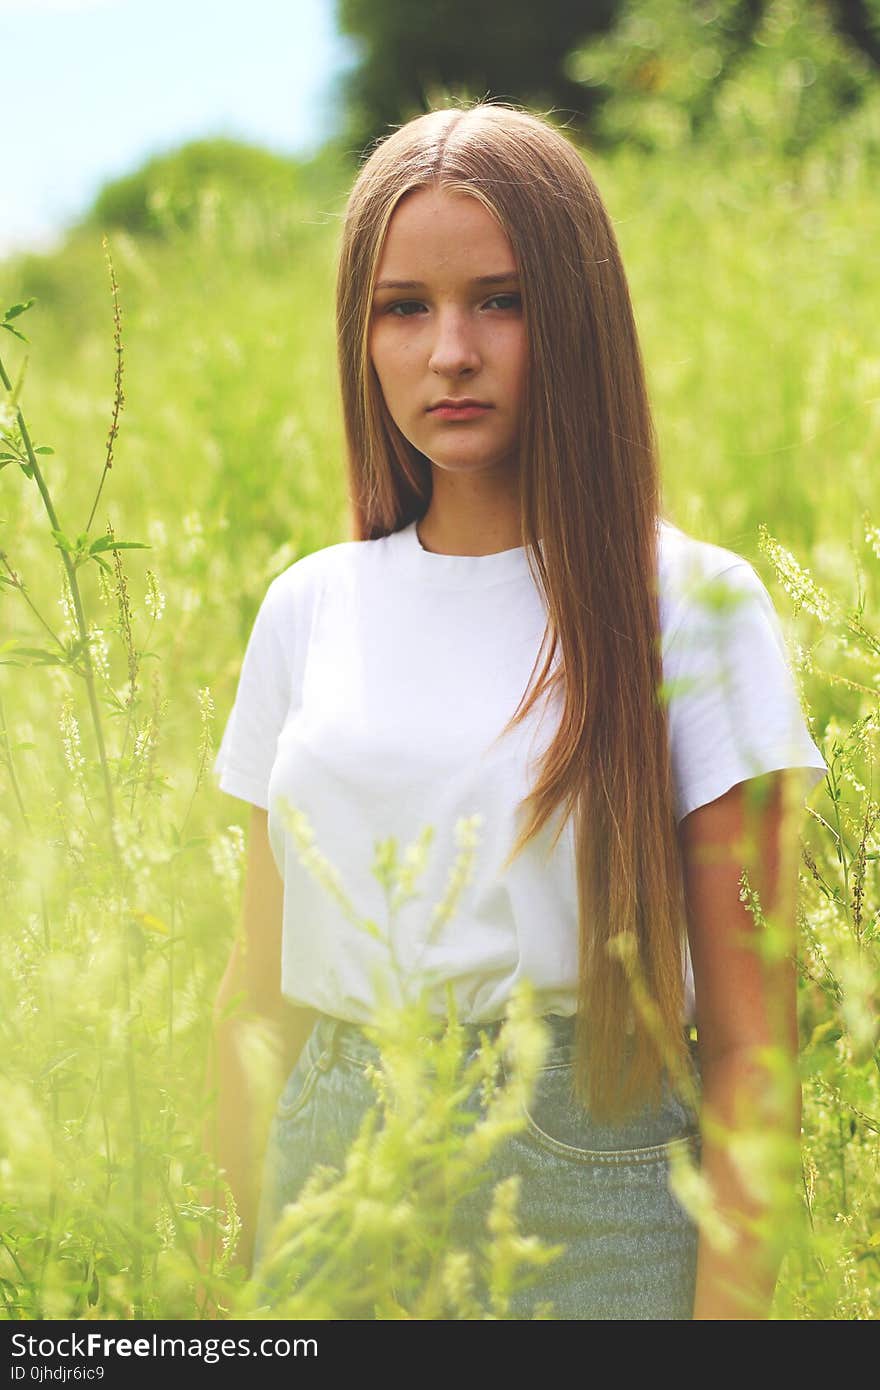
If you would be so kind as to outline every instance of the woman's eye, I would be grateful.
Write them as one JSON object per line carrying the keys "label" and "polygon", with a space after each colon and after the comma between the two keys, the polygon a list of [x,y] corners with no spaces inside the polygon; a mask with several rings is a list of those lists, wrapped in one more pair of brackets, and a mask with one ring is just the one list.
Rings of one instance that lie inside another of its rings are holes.
{"label": "woman's eye", "polygon": [[[422,307],[420,301],[400,301],[388,306],[387,313],[402,317],[409,317],[414,315],[407,313],[396,314],[396,311]],[[512,308],[520,306],[521,296],[517,293],[509,293],[493,296],[487,303],[492,304],[501,301],[511,301],[507,304],[502,304],[501,308]]]}

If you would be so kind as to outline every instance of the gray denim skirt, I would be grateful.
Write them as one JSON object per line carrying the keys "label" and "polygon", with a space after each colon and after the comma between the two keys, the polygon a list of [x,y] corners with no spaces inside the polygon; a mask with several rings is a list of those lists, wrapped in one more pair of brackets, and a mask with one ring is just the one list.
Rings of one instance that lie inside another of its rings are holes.
{"label": "gray denim skirt", "polygon": [[[698,1165],[701,1146],[698,1114],[665,1081],[659,1106],[641,1108],[619,1125],[600,1123],[573,1099],[574,1018],[545,1014],[552,1038],[520,1131],[503,1139],[491,1153],[485,1178],[456,1206],[450,1238],[461,1249],[483,1241],[495,1182],[516,1173],[521,1180],[516,1222],[522,1235],[565,1246],[563,1253],[535,1273],[529,1287],[512,1294],[511,1317],[532,1319],[539,1304],[551,1304],[555,1319],[689,1319],[693,1316],[698,1232],[694,1221],[670,1190],[668,1179],[673,1151],[684,1150]],[[254,1253],[256,1278],[267,1239],[283,1207],[295,1200],[306,1178],[318,1162],[343,1168],[348,1147],[358,1133],[366,1112],[378,1104],[377,1092],[364,1068],[379,1061],[378,1049],[357,1024],[320,1014],[285,1084],[273,1116],[265,1157]],[[502,1024],[466,1025],[468,1059],[479,1050],[481,1032],[492,1036]],[[697,1045],[688,1039],[697,1098],[701,1090]],[[476,1089],[467,1104],[478,1111],[483,1104]]]}

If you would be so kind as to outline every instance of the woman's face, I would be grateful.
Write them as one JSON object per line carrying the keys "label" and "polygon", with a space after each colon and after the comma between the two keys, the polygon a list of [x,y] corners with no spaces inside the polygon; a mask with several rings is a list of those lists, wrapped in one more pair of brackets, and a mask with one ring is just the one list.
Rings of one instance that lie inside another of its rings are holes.
{"label": "woman's face", "polygon": [[[439,468],[460,474],[514,468],[517,456],[521,403],[527,366],[526,336],[514,254],[507,236],[487,209],[475,197],[430,187],[406,194],[392,215],[377,271],[369,333],[369,353],[389,412],[403,436]],[[434,408],[442,398],[473,398],[486,407],[468,414],[446,415]],[[480,277],[492,276],[494,283],[478,283]],[[388,281],[412,283],[391,286]]]}

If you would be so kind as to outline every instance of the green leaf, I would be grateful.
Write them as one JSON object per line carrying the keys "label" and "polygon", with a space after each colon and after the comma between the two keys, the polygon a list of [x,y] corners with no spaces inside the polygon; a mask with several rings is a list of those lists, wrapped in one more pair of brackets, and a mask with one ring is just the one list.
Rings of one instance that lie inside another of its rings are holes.
{"label": "green leaf", "polygon": [[23,303],[16,303],[6,310],[4,316],[4,322],[19,316],[23,312],[27,311],[36,300],[34,296]]}
{"label": "green leaf", "polygon": [[828,1019],[815,1026],[811,1035],[808,1046],[812,1048],[824,1043],[836,1041],[843,1034],[838,1019]]}
{"label": "green leaf", "polygon": [[16,656],[23,656],[32,658],[31,664],[60,665],[68,664],[67,654],[41,648],[27,647],[17,647]]}
{"label": "green leaf", "polygon": [[73,553],[76,547],[62,531],[50,528],[53,536],[59,549],[68,553]]}
{"label": "green leaf", "polygon": [[148,930],[164,935],[169,935],[169,929],[166,923],[161,919],[143,910],[135,909],[131,915],[142,928]]}
{"label": "green leaf", "polygon": [[146,543],[132,542],[113,540],[109,537],[104,536],[93,541],[90,547],[90,554],[94,555],[98,552],[110,549],[137,548],[153,548],[151,544]]}
{"label": "green leaf", "polygon": [[6,322],[0,323],[0,327],[4,328],[22,341],[29,342],[29,340],[25,335],[21,333]]}
{"label": "green leaf", "polygon": [[385,942],[385,935],[375,921],[375,920],[367,918],[362,923],[368,934],[375,939],[381,942]]}
{"label": "green leaf", "polygon": [[36,454],[47,455],[53,455],[55,451],[51,446],[40,446],[34,448],[33,452]]}
{"label": "green leaf", "polygon": [[36,1079],[41,1080],[67,1064],[79,1055],[78,1051],[70,1051],[49,1063],[38,1073]]}
{"label": "green leaf", "polygon": [[70,639],[65,646],[65,651],[69,660],[74,663],[84,654],[87,644],[82,637],[77,636]]}

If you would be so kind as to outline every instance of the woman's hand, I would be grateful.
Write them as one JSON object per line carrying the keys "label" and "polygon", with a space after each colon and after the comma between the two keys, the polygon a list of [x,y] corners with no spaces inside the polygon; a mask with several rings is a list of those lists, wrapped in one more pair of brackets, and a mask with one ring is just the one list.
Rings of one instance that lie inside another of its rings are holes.
{"label": "woman's hand", "polygon": [[[801,1091],[797,1068],[798,1044],[795,893],[797,885],[797,807],[787,817],[784,777],[778,773],[737,785],[682,819],[681,832],[702,1086],[702,1169],[718,1213],[735,1234],[731,1249],[721,1249],[700,1231],[694,1319],[761,1319],[769,1316],[779,1266],[789,1233],[799,1167]],[[744,867],[761,904],[756,918],[741,897],[740,879]]]}

